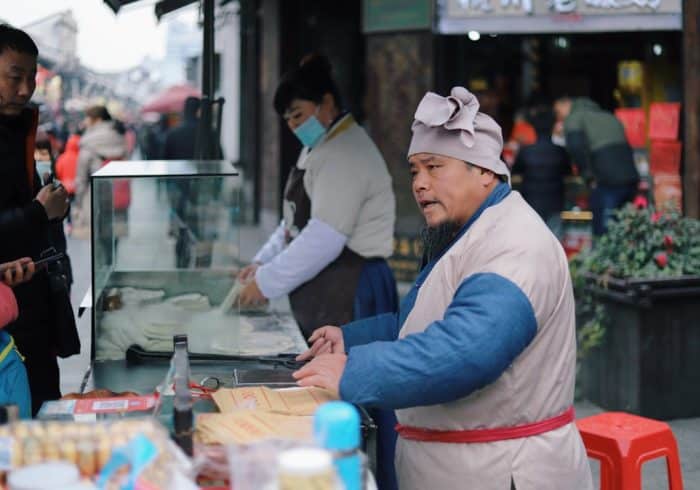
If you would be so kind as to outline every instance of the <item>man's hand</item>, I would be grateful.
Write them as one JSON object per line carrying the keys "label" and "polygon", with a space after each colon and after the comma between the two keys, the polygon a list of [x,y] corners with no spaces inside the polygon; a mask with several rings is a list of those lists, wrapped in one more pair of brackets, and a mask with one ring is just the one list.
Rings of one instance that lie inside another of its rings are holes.
{"label": "man's hand", "polygon": [[322,354],[314,359],[299,370],[293,373],[293,377],[297,380],[297,384],[301,386],[315,386],[327,389],[339,397],[339,385],[348,357],[344,354]]}
{"label": "man's hand", "polygon": [[262,305],[267,302],[267,298],[263,295],[258,286],[256,281],[252,279],[252,281],[245,285],[243,289],[240,293],[238,298],[238,302],[241,307],[245,307]]}
{"label": "man's hand", "polygon": [[58,219],[62,219],[66,214],[68,207],[68,196],[64,187],[62,186],[55,187],[54,184],[48,184],[42,188],[36,196],[36,200],[44,207],[49,220]]}
{"label": "man's hand", "polygon": [[11,262],[0,264],[0,271],[2,271],[2,281],[8,286],[13,287],[17,285],[30,280],[35,272],[35,266],[33,261],[29,258],[24,258]]}
{"label": "man's hand", "polygon": [[296,361],[305,361],[323,354],[329,353],[336,354],[345,354],[343,335],[340,327],[328,325],[315,330],[309,339],[309,343],[312,343],[311,348],[297,356]]}
{"label": "man's hand", "polygon": [[256,272],[260,265],[259,263],[252,263],[241,270],[237,276],[240,282],[246,283],[254,278]]}

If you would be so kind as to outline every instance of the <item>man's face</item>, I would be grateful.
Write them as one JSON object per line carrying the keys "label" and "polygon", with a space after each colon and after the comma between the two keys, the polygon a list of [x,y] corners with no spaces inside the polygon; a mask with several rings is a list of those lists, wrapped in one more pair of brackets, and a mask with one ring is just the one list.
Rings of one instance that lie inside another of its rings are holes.
{"label": "man's face", "polygon": [[0,55],[0,115],[9,116],[18,116],[31,98],[36,86],[36,81],[35,83],[37,62],[36,57],[27,53],[23,53],[10,49],[4,49]]}
{"label": "man's face", "polygon": [[429,227],[434,227],[447,222],[453,222],[460,226],[464,225],[486,199],[497,182],[497,178],[492,172],[468,165],[463,161],[445,156],[426,153],[420,153],[409,157],[410,169],[412,177],[412,190],[416,201]]}
{"label": "man's face", "polygon": [[554,110],[557,122],[563,122],[568,116],[570,112],[571,108],[571,100],[560,100],[555,102],[554,106]]}

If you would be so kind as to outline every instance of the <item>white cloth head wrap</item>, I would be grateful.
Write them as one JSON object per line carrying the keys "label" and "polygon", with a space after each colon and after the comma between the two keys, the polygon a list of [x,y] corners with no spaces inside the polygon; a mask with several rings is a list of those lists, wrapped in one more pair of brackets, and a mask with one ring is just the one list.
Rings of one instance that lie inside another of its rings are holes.
{"label": "white cloth head wrap", "polygon": [[432,92],[426,93],[417,108],[412,127],[413,134],[407,157],[420,153],[431,153],[455,158],[492,171],[496,174],[506,176],[510,183],[510,172],[508,167],[500,158],[503,148],[503,139],[500,126],[489,116],[479,111],[479,103],[476,96],[463,87],[454,87],[449,96],[443,97]]}

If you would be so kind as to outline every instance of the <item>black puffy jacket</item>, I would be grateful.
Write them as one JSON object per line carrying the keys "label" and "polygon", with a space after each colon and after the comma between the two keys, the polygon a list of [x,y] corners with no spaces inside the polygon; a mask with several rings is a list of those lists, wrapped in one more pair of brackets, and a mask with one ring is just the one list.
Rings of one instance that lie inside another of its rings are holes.
{"label": "black puffy jacket", "polygon": [[[19,118],[0,117],[0,264],[27,256],[37,259],[50,245],[50,224],[43,206],[33,199],[42,187],[34,166],[33,153],[27,155],[27,149],[33,149],[36,113],[27,109]],[[52,352],[51,335],[53,323],[48,304],[50,292],[48,274],[44,271],[36,274],[32,280],[13,288],[19,307],[19,319],[5,327],[15,339],[20,352],[25,355],[45,355]]]}
{"label": "black puffy jacket", "polygon": [[552,143],[548,137],[539,138],[535,144],[526,146],[520,149],[512,170],[512,174],[522,174],[523,182],[521,189],[524,198],[545,220],[553,214],[561,211],[564,204],[564,188],[563,177],[570,172],[570,162],[569,157],[565,149]]}

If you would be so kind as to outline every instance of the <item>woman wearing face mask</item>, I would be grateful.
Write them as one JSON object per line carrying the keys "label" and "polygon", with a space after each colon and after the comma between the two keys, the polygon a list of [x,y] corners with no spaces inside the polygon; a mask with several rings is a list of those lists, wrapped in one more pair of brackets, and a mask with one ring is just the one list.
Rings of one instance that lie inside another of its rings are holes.
{"label": "woman wearing face mask", "polygon": [[[313,56],[305,59],[299,67],[284,75],[275,93],[274,107],[303,145],[296,164],[289,174],[285,190],[282,222],[238,278],[246,284],[238,299],[243,307],[288,294],[293,313],[306,338],[316,329],[325,325],[342,324],[370,316],[397,311],[398,303],[395,280],[385,260],[392,254],[395,217],[395,201],[391,179],[382,156],[363,128],[358,125],[351,114],[343,110],[338,88],[331,76],[331,68],[325,57]],[[393,461],[396,420],[392,411],[374,411],[372,415],[379,426],[377,451],[380,489],[396,489]]]}
{"label": "woman wearing face mask", "polygon": [[239,297],[242,306],[251,305],[288,294],[294,315],[306,338],[319,327],[395,310],[397,306],[395,281],[385,259],[392,254],[395,216],[395,201],[389,174],[382,156],[363,128],[358,125],[351,114],[343,110],[338,88],[331,76],[331,67],[324,57],[313,55],[304,59],[299,67],[285,74],[277,87],[273,106],[304,146],[289,175],[284,194],[283,221],[239,277],[246,285]]}

